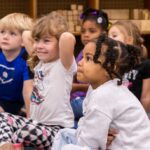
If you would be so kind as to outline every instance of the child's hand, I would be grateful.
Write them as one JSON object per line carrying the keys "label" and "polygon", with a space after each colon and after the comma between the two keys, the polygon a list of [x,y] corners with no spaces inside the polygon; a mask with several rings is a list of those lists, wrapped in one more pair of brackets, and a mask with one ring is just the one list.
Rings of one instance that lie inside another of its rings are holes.
{"label": "child's hand", "polygon": [[29,30],[25,30],[22,34],[23,45],[26,49],[26,50],[30,56],[33,52],[34,47],[33,49],[33,43],[34,41],[31,34],[33,33]]}
{"label": "child's hand", "polygon": [[75,41],[75,37],[72,33],[68,32],[63,32],[60,37],[60,41],[63,41],[69,45],[71,44],[68,42],[68,40],[74,43],[72,44],[75,44],[76,39]]}
{"label": "child's hand", "polygon": [[111,144],[112,142],[115,138],[118,133],[118,131],[114,129],[110,128],[108,134],[107,143],[106,147],[108,148]]}
{"label": "child's hand", "polygon": [[0,113],[3,112],[4,112],[4,110],[0,105]]}

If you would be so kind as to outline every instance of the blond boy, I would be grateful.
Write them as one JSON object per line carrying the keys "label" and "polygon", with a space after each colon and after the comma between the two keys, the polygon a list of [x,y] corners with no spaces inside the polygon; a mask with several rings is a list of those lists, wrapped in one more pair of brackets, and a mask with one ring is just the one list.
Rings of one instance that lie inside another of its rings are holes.
{"label": "blond boy", "polygon": [[27,54],[26,50],[25,50],[23,41],[22,36],[23,32],[27,30],[31,30],[33,25],[33,21],[28,15],[21,13],[13,13],[7,15],[0,20],[0,43],[1,47],[0,56],[0,104],[0,110],[1,112],[5,111],[14,114],[19,114],[20,110],[24,104],[25,103],[26,108],[27,112],[27,116],[29,113],[29,103],[30,95],[32,88],[32,76],[29,70],[26,62]]}

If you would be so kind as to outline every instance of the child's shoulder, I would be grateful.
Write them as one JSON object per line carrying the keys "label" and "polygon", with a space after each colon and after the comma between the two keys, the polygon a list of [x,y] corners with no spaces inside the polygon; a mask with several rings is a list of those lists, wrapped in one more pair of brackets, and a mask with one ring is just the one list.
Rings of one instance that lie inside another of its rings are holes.
{"label": "child's shoulder", "polygon": [[21,51],[20,55],[22,59],[26,61],[27,60],[29,55],[28,54],[25,48],[22,48]]}
{"label": "child's shoulder", "polygon": [[2,50],[0,48],[0,55],[2,55]]}
{"label": "child's shoulder", "polygon": [[107,99],[108,101],[114,99],[116,99],[117,101],[118,97],[119,97],[119,98],[123,95],[127,97],[129,90],[127,89],[128,88],[122,85],[118,85],[117,82],[119,80],[115,79],[113,80],[111,80],[106,82],[102,85],[98,87],[98,88],[94,90],[93,95],[93,97],[100,99],[105,99],[105,100]]}

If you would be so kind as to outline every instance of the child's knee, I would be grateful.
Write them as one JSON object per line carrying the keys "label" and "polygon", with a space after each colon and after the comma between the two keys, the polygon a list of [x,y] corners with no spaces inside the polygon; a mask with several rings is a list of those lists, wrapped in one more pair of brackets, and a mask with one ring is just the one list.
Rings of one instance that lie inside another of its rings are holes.
{"label": "child's knee", "polygon": [[27,140],[31,140],[27,137],[30,135],[29,129],[27,128],[29,128],[28,125],[26,125],[16,131],[13,136],[13,140],[12,138],[14,144],[15,143],[22,143]]}

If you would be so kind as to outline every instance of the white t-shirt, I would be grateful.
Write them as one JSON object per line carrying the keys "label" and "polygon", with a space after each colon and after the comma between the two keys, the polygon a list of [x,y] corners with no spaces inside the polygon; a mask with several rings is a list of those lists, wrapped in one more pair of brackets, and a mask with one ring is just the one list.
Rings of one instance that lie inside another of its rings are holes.
{"label": "white t-shirt", "polygon": [[77,66],[75,60],[74,60],[72,65],[70,69],[68,70],[65,69],[60,59],[57,60],[53,62],[45,64],[41,62],[35,67],[35,71],[34,86],[31,99],[31,108],[30,106],[31,114],[31,118],[36,120],[41,123],[48,125],[59,125],[63,127],[73,127],[74,123],[74,117],[72,109],[70,103],[70,92],[72,87],[73,77],[77,69]]}
{"label": "white t-shirt", "polygon": [[79,122],[79,126],[77,130],[77,144],[83,146],[88,146],[96,150],[99,148],[105,150],[106,148],[107,137],[109,128],[114,128],[119,132],[109,148],[112,150],[150,150],[150,122],[142,106],[136,97],[123,85],[119,86],[117,84],[117,80],[115,79],[105,83],[94,90],[90,89],[87,94],[86,99],[85,97],[83,108],[84,116]]}

